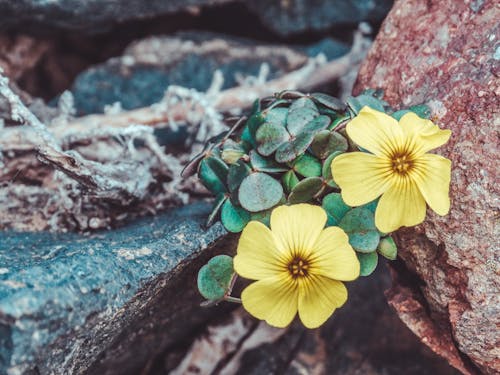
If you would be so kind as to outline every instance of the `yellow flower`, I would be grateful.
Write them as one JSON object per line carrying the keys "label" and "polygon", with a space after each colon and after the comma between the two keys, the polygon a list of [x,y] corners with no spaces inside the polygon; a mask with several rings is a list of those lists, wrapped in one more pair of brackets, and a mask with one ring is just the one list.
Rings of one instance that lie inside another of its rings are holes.
{"label": "yellow flower", "polygon": [[365,107],[359,113],[347,126],[347,134],[357,144],[371,153],[355,152],[343,154],[335,158],[332,164],[332,176],[341,189],[342,198],[348,205],[355,206],[363,205],[381,196],[375,214],[375,222],[378,229],[386,233],[391,232],[402,226],[413,226],[423,222],[426,212],[426,203],[439,215],[446,215],[450,209],[449,189],[451,169],[451,161],[441,156],[425,153],[446,143],[452,131],[440,129],[429,120],[422,119],[412,112],[406,114],[398,121],[384,113]]}
{"label": "yellow flower", "polygon": [[271,229],[259,222],[253,220],[244,228],[238,244],[237,253],[234,259],[234,268],[240,276],[256,281],[243,290],[241,297],[244,308],[252,315],[276,327],[285,327],[292,321],[298,311],[299,316],[304,325],[309,328],[316,328],[325,322],[335,309],[342,306],[347,299],[347,291],[342,281],[354,280],[359,276],[360,266],[354,251],[348,242],[348,237],[343,230],[337,227],[324,228],[327,218],[325,211],[320,207],[307,204],[298,204],[290,206],[281,206],[273,210],[271,217]]}

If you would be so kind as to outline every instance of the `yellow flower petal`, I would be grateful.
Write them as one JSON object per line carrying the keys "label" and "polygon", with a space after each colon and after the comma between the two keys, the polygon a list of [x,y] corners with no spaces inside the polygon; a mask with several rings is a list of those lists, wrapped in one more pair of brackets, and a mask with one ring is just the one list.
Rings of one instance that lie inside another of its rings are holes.
{"label": "yellow flower petal", "polygon": [[342,197],[346,204],[356,206],[364,204],[374,200],[387,190],[391,185],[393,172],[389,162],[383,159],[373,155],[361,152],[344,153],[338,156],[333,160],[331,168],[334,181],[338,184],[341,189]]}
{"label": "yellow flower petal", "polygon": [[241,296],[243,307],[252,315],[259,319],[264,320],[270,325],[281,328],[289,325],[297,313],[298,299],[298,289],[296,281],[291,278],[287,273],[282,274],[255,282],[251,284],[243,290]]}
{"label": "yellow flower petal", "polygon": [[299,316],[303,324],[308,328],[316,328],[323,324],[333,313],[335,309],[342,306],[347,299],[347,290],[342,282],[334,280],[321,276],[312,276],[305,279],[301,279],[299,283],[299,296],[298,306]]}
{"label": "yellow flower petal", "polygon": [[439,155],[429,154],[424,154],[417,161],[414,169],[411,174],[426,202],[438,215],[446,215],[449,211],[450,207],[449,188],[451,176],[451,161]]}
{"label": "yellow flower petal", "polygon": [[402,226],[413,226],[419,224],[425,219],[426,207],[424,199],[415,182],[408,177],[397,177],[392,187],[386,192],[382,196],[379,201],[375,214],[375,223],[378,229],[385,233],[391,232]]}
{"label": "yellow flower petal", "polygon": [[340,227],[328,227],[322,231],[314,246],[310,259],[311,263],[311,273],[328,277],[332,279],[344,281],[350,281],[355,279],[359,276],[360,268],[359,262],[354,250],[349,244],[347,235]]}
{"label": "yellow flower petal", "polygon": [[387,156],[392,154],[400,148],[404,144],[403,133],[401,128],[395,119],[382,112],[377,111],[365,106],[354,119],[349,122],[346,127],[347,134],[356,144],[365,149],[378,156]]}
{"label": "yellow flower petal", "polygon": [[279,252],[273,235],[267,226],[257,221],[252,221],[247,224],[242,233],[239,240],[237,250],[237,254],[234,259],[234,270],[241,276],[250,279],[257,280],[274,276],[283,271],[285,266],[283,262],[283,255]]}
{"label": "yellow flower petal", "polygon": [[270,221],[271,225],[271,229],[277,241],[278,247],[282,252],[286,252],[294,256],[299,254],[304,257],[307,257],[327,221],[327,217],[325,212],[321,207],[308,204],[298,204],[289,206],[282,206],[275,208],[272,212]]}
{"label": "yellow flower petal", "polygon": [[439,147],[447,142],[451,135],[451,130],[442,130],[431,121],[426,119],[422,119],[413,112],[409,112],[402,117],[399,122],[400,125],[407,138],[407,143],[412,152],[413,156],[416,157],[422,155],[428,151]]}

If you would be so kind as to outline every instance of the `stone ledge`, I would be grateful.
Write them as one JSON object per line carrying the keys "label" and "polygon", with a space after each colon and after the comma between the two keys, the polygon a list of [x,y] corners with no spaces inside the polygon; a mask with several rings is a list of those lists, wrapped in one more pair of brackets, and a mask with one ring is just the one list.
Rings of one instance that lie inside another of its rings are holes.
{"label": "stone ledge", "polygon": [[222,311],[218,308],[207,310],[198,308],[202,297],[197,295],[195,275],[199,267],[212,256],[226,248],[225,242],[233,240],[219,223],[207,230],[202,227],[210,208],[206,203],[197,203],[151,218],[143,219],[120,229],[88,235],[2,232],[0,239],[0,374],[96,373],[103,374],[133,373],[137,366],[143,366],[154,353],[163,351],[181,337],[195,330],[207,320]]}

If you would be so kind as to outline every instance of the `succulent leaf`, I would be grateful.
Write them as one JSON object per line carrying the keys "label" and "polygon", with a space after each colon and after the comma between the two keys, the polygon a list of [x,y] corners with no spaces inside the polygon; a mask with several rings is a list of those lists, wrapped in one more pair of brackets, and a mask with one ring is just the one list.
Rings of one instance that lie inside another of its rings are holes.
{"label": "succulent leaf", "polygon": [[238,199],[243,208],[251,212],[256,212],[266,210],[276,205],[281,199],[283,195],[283,189],[281,184],[272,177],[264,173],[258,172],[251,174],[244,179],[241,184],[238,193]]}
{"label": "succulent leaf", "polygon": [[293,170],[288,170],[282,177],[282,183],[284,188],[287,194],[288,193],[289,194],[292,190],[299,182],[299,180],[297,176]]}
{"label": "succulent leaf", "polygon": [[257,171],[265,172],[270,173],[275,173],[284,172],[289,169],[279,164],[273,160],[262,156],[253,149],[250,153],[250,162],[253,168]]}
{"label": "succulent leaf", "polygon": [[230,200],[226,200],[222,207],[221,216],[221,220],[223,225],[229,232],[238,233],[242,231],[246,225],[250,220],[250,213],[241,207],[236,206],[232,204]]}
{"label": "succulent leaf", "polygon": [[324,197],[322,202],[322,206],[326,212],[328,217],[328,226],[334,226],[338,225],[347,212],[351,210],[350,206],[346,205],[342,198],[340,193],[330,193]]}
{"label": "succulent leaf", "polygon": [[228,290],[234,272],[233,267],[233,259],[226,255],[219,255],[214,257],[205,265],[199,271],[197,279],[197,286],[202,296],[209,300],[217,300],[223,298]]}
{"label": "succulent leaf", "polygon": [[220,211],[223,204],[228,198],[226,194],[222,193],[219,193],[216,197],[213,205],[212,210],[207,219],[206,225],[207,227],[212,225]]}
{"label": "succulent leaf", "polygon": [[234,141],[231,139],[227,139],[224,143],[222,149],[221,156],[222,160],[228,164],[234,164],[243,156],[244,156],[246,151],[242,144]]}
{"label": "succulent leaf", "polygon": [[285,127],[288,114],[288,108],[280,107],[276,108],[272,108],[271,110],[267,111],[267,113],[265,117],[265,122],[268,123],[275,125],[279,125],[283,127]]}
{"label": "succulent leaf", "polygon": [[299,174],[305,177],[320,177],[322,170],[322,166],[320,161],[311,155],[306,153],[296,159],[293,164],[293,170]]}
{"label": "succulent leaf", "polygon": [[339,223],[339,226],[349,235],[349,242],[353,248],[357,251],[365,253],[369,253],[376,250],[380,240],[380,236],[375,224],[373,213],[367,209],[358,207],[347,212]]}
{"label": "succulent leaf", "polygon": [[337,111],[344,111],[346,108],[346,104],[339,99],[326,94],[320,93],[314,93],[310,95],[314,101],[332,110]]}
{"label": "succulent leaf", "polygon": [[321,190],[323,186],[323,180],[318,177],[309,177],[300,181],[292,190],[288,198],[288,202],[291,204],[304,203],[310,202]]}
{"label": "succulent leaf", "polygon": [[206,188],[215,194],[223,192],[227,192],[226,184],[228,172],[228,167],[222,160],[215,156],[210,156],[203,159],[200,164],[199,176],[201,181]]}
{"label": "succulent leaf", "polygon": [[257,150],[261,155],[268,156],[275,152],[278,147],[282,144],[290,139],[290,136],[286,129],[281,125],[266,122],[259,127],[256,133],[256,139],[258,146]]}
{"label": "succulent leaf", "polygon": [[385,111],[384,102],[379,99],[374,97],[370,95],[363,94],[356,97],[348,97],[347,102],[352,111],[357,115],[361,109],[365,106],[367,106],[375,110],[383,112]]}
{"label": "succulent leaf", "polygon": [[334,152],[338,151],[343,152],[347,151],[348,145],[347,140],[340,134],[336,132],[325,130],[323,130],[316,134],[311,145],[311,150],[314,155],[321,159],[325,159]]}
{"label": "succulent leaf", "polygon": [[237,164],[234,164],[229,167],[227,182],[230,193],[236,191],[239,187],[244,178],[248,176],[251,172],[251,168],[247,164],[240,159]]}
{"label": "succulent leaf", "polygon": [[331,169],[331,165],[334,158],[343,153],[344,152],[338,151],[333,153],[329,156],[327,158],[323,163],[322,171],[322,175],[325,180],[327,183],[327,185],[333,188],[338,188],[337,184],[334,182]]}
{"label": "succulent leaf", "polygon": [[309,133],[302,133],[296,136],[292,141],[283,143],[276,151],[275,158],[277,162],[282,163],[290,162],[305,152],[313,140],[315,134]]}
{"label": "succulent leaf", "polygon": [[356,254],[360,263],[360,276],[368,276],[374,272],[377,266],[378,262],[378,256],[377,252],[366,253],[362,253],[356,252]]}
{"label": "succulent leaf", "polygon": [[331,122],[330,117],[329,117],[325,115],[319,115],[305,125],[303,131],[306,132],[310,132],[314,134],[315,134],[320,131],[325,129],[329,126]]}
{"label": "succulent leaf", "polygon": [[397,247],[392,237],[388,236],[381,239],[379,245],[378,244],[377,250],[381,255],[390,260],[395,260],[397,257]]}

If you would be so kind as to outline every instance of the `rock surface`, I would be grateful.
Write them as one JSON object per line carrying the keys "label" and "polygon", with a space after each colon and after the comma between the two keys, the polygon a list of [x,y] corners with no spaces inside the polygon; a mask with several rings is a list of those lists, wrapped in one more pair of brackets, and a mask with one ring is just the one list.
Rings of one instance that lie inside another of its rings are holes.
{"label": "rock surface", "polygon": [[90,235],[0,232],[0,374],[49,374],[58,373],[117,374],[136,373],[137,366],[143,366],[151,356],[162,351],[223,310],[219,309],[206,310],[199,307],[202,298],[197,294],[195,275],[200,267],[214,254],[225,250],[223,243],[218,242],[216,247],[211,246],[226,233],[219,223],[207,230],[202,225],[209,211],[209,205],[198,203],[151,218],[145,219],[120,229]]}
{"label": "rock surface", "polygon": [[332,39],[327,38],[316,44],[300,48],[292,48],[282,45],[272,45],[206,32],[183,32],[173,36],[147,38],[129,46],[121,57],[111,59],[105,63],[89,69],[77,77],[71,90],[75,98],[75,105],[79,114],[97,113],[102,112],[105,106],[119,101],[124,109],[131,109],[150,105],[161,100],[167,87],[172,84],[195,89],[199,91],[205,91],[210,87],[216,70],[220,71],[224,78],[222,89],[237,86],[239,81],[248,76],[258,76],[264,62],[269,68],[268,80],[303,66],[307,61],[308,55],[315,56],[321,52],[329,59],[340,57],[350,51],[348,46]]}
{"label": "rock surface", "polygon": [[140,20],[181,12],[198,14],[205,8],[231,3],[235,6],[246,7],[250,11],[244,22],[251,22],[259,26],[257,18],[270,30],[282,36],[306,32],[324,31],[334,27],[357,24],[362,21],[381,21],[387,13],[393,0],[336,0],[334,5],[328,0],[291,0],[287,1],[277,0],[202,0],[176,1],[153,0],[146,3],[140,0],[103,2],[99,0],[82,1],[78,0],[30,0],[22,1],[0,0],[0,28],[19,29],[23,31],[28,28],[37,30],[60,29],[82,31],[88,34],[94,34],[106,31],[116,25],[127,21]]}
{"label": "rock surface", "polygon": [[[398,237],[401,258],[422,283],[419,291],[394,290],[389,297],[403,319],[431,348],[448,359],[456,367],[466,374],[481,371],[491,374],[500,373],[500,266],[498,255],[500,236],[498,221],[499,175],[498,154],[499,146],[500,46],[498,42],[500,9],[494,0],[461,2],[451,0],[439,1],[411,0],[397,2],[382,26],[374,45],[358,76],[357,91],[370,87],[384,88],[386,100],[396,107],[427,102],[431,108],[435,122],[442,127],[451,129],[453,134],[450,142],[438,152],[452,159],[451,212],[446,218],[430,213],[424,225],[399,232]],[[425,312],[429,323],[425,329],[419,325],[421,312]],[[446,342],[439,340],[446,335]]]}

